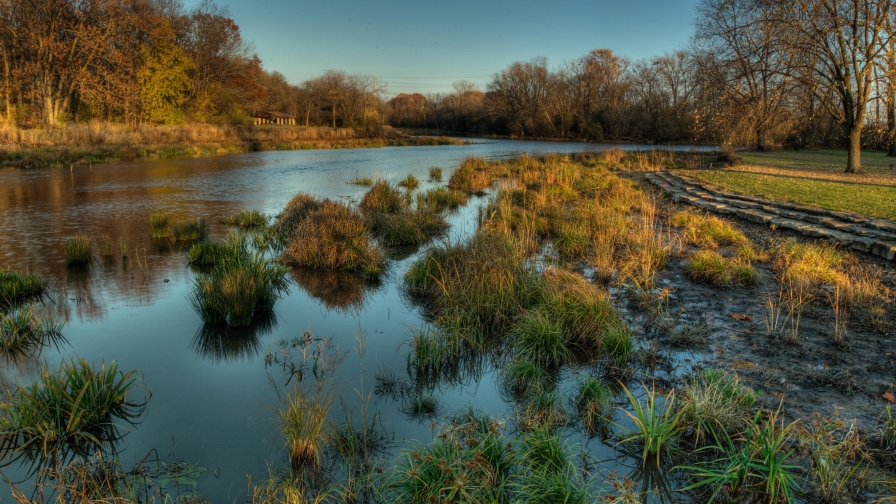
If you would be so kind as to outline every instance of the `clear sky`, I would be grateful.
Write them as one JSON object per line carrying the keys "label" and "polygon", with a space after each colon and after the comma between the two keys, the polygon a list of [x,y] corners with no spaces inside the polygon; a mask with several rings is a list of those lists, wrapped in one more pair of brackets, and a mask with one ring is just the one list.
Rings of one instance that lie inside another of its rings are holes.
{"label": "clear sky", "polygon": [[[564,0],[544,1],[522,0],[459,0],[452,2],[436,2],[400,0],[215,0],[221,5],[228,6],[245,39],[253,41],[266,70],[278,70],[292,83],[297,84],[330,69],[377,76],[389,84],[385,94],[392,96],[404,92],[450,92],[452,82],[463,79],[472,81],[483,89],[493,75],[514,62],[545,55],[552,66],[581,57],[596,48],[608,48],[620,55],[635,59],[659,55],[683,47],[693,33],[694,10],[698,0]],[[199,1],[185,0],[188,9]]]}

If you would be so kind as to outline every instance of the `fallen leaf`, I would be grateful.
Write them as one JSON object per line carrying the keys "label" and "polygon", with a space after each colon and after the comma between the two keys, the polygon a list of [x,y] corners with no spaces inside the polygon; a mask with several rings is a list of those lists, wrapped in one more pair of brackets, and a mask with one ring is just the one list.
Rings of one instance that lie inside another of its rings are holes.
{"label": "fallen leaf", "polygon": [[740,321],[752,321],[751,317],[745,314],[731,313],[731,317],[735,320]]}
{"label": "fallen leaf", "polygon": [[891,392],[887,392],[883,394],[883,398],[892,403],[896,403],[896,396]]}

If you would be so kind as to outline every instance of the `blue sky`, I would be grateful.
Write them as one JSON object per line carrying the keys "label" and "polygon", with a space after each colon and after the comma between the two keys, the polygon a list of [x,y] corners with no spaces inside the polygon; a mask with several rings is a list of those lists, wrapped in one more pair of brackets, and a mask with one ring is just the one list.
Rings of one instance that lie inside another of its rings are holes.
{"label": "blue sky", "polygon": [[[441,3],[401,0],[362,1],[358,0],[216,0],[219,4],[227,6],[246,39],[253,41],[266,69],[279,71],[296,84],[330,69],[377,76],[388,83],[387,96],[405,92],[448,92],[453,81],[466,79],[484,88],[494,74],[514,62],[545,56],[552,65],[575,59],[596,48],[609,48],[618,54],[636,59],[662,54],[683,47],[693,32],[694,10],[698,0],[629,0],[481,1],[463,0]],[[187,8],[194,6],[197,0],[186,0]]]}

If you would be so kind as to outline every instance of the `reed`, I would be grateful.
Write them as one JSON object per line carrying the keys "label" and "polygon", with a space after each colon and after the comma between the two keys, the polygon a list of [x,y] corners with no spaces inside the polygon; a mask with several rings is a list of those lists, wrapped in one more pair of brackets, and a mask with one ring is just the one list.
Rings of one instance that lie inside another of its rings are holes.
{"label": "reed", "polygon": [[171,219],[169,215],[161,213],[154,213],[150,215],[150,222],[151,234],[153,238],[165,238],[172,235],[170,227]]}
{"label": "reed", "polygon": [[119,246],[121,257],[124,258],[128,257],[128,241],[126,237],[123,236],[119,238]]}
{"label": "reed", "polygon": [[265,214],[253,209],[254,210],[240,210],[235,214],[222,220],[222,223],[226,225],[249,229],[266,227],[268,222],[268,216]]}
{"label": "reed", "polygon": [[400,191],[383,179],[378,179],[362,198],[358,206],[360,210],[366,214],[384,214],[400,212],[405,206],[405,202]]}
{"label": "reed", "polygon": [[92,242],[89,236],[83,233],[79,233],[74,236],[65,239],[63,243],[63,254],[68,265],[79,265],[88,264],[92,256]]}
{"label": "reed", "polygon": [[10,269],[4,270],[0,269],[0,306],[10,306],[33,299],[42,295],[47,288],[48,282],[41,277],[31,273],[27,273],[23,274]]}
{"label": "reed", "polygon": [[304,391],[296,385],[290,392],[280,394],[280,403],[277,413],[278,424],[293,467],[302,470],[316,470],[321,466],[324,448],[330,439],[331,433],[328,427],[328,417],[335,402],[335,394],[328,388],[315,388],[313,392]]}
{"label": "reed", "polygon": [[429,167],[429,182],[441,182],[443,174],[442,168],[437,166]]}

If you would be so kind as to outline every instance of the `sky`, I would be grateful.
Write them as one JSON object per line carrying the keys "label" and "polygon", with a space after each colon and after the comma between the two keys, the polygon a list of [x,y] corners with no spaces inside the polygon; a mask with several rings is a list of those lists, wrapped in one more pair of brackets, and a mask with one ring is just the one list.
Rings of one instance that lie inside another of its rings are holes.
{"label": "sky", "polygon": [[[220,5],[227,6],[245,39],[253,42],[266,70],[282,72],[290,83],[298,84],[327,70],[340,70],[350,74],[370,74],[387,83],[386,94],[449,92],[454,81],[469,80],[484,90],[493,75],[515,62],[544,56],[552,66],[576,59],[597,48],[606,48],[634,60],[663,54],[683,47],[692,35],[697,0],[562,0],[544,1],[522,0],[457,0],[451,3],[401,0],[216,0]],[[192,8],[199,0],[185,0],[186,8]]]}

